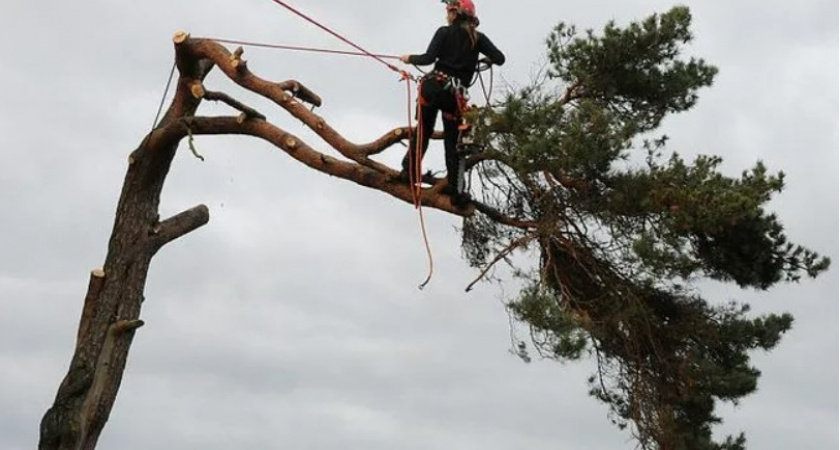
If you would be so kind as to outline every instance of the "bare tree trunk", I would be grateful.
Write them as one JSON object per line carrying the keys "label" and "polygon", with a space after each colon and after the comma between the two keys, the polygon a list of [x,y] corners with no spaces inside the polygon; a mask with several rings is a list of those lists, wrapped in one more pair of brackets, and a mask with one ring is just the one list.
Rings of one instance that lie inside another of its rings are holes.
{"label": "bare tree trunk", "polygon": [[[116,214],[104,267],[92,272],[80,322],[75,351],[68,371],[58,390],[54,403],[41,420],[39,450],[93,450],[115,401],[135,331],[144,324],[139,318],[149,266],[152,258],[163,245],[198,228],[209,221],[208,209],[202,205],[163,221],[159,220],[158,208],[161,192],[178,144],[153,138],[152,132],[131,156]],[[180,64],[181,77],[173,103],[158,128],[193,114],[200,102],[188,92],[189,80],[202,80],[212,66],[205,62],[186,65],[186,58]]]}

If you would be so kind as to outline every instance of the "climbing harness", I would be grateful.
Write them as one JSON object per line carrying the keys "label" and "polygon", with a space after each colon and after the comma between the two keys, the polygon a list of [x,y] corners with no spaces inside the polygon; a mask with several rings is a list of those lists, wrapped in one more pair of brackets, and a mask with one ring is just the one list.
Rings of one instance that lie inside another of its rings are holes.
{"label": "climbing harness", "polygon": [[[472,135],[472,126],[468,119],[468,113],[472,108],[469,103],[470,98],[468,86],[464,86],[460,79],[436,70],[421,78],[421,87],[423,81],[430,77],[435,79],[443,84],[443,88],[450,91],[456,100],[457,109],[456,113],[441,112],[445,119],[459,121],[456,149],[458,160],[457,184],[455,187],[457,194],[462,196],[469,193],[469,188],[466,178],[466,161],[468,157],[483,152],[483,147],[474,141]],[[481,79],[482,87],[488,106],[490,95],[485,87],[479,70],[474,80]],[[422,155],[422,149],[418,141],[415,156],[416,162]],[[418,93],[418,104],[424,105],[428,102]],[[418,122],[422,127],[422,118]],[[493,66],[487,65],[491,70]]]}

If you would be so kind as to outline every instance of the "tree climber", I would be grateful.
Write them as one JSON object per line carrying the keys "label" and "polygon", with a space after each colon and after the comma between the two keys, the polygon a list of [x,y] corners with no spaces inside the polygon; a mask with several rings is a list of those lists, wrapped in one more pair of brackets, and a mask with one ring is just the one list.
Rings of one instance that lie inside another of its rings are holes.
{"label": "tree climber", "polygon": [[446,25],[437,30],[424,54],[416,55],[404,55],[399,58],[403,63],[421,66],[435,64],[434,69],[421,79],[417,104],[418,131],[412,135],[408,151],[402,162],[401,180],[418,184],[421,176],[416,163],[418,156],[421,162],[435,125],[438,111],[442,112],[444,134],[445,158],[448,182],[444,192],[460,202],[466,200],[457,193],[458,173],[458,146],[464,109],[467,107],[468,89],[476,72],[480,53],[485,56],[488,63],[502,65],[505,61],[505,56],[491,41],[487,36],[476,30],[479,24],[473,0],[442,0],[446,5]]}

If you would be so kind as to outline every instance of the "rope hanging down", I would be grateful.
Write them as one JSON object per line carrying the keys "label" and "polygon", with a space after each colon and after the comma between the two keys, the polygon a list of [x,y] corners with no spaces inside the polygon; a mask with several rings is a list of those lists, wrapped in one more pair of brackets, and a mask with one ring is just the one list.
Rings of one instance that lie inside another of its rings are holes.
{"label": "rope hanging down", "polygon": [[165,101],[171,86],[174,75],[177,65],[177,63],[173,62],[165,88],[159,104],[155,118],[152,126],[149,132],[145,137],[139,146],[144,148],[146,144],[151,137],[157,126],[164,107]]}
{"label": "rope hanging down", "polygon": [[[416,80],[412,75],[405,71],[384,60],[390,56],[386,55],[380,55],[374,54],[308,16],[285,2],[281,0],[271,0],[275,3],[279,5],[361,52],[361,53],[374,59],[381,63],[391,70],[400,74],[401,80],[406,82],[408,97],[408,118],[409,142],[411,142],[412,135],[411,118],[411,82]],[[420,181],[421,177],[417,177],[416,186],[410,186],[417,210],[418,210],[422,235],[424,242],[428,260],[428,273],[426,279],[418,286],[421,290],[428,284],[432,277],[434,268],[433,258],[426,230],[420,197],[421,192]],[[415,165],[419,171],[420,165],[418,160]],[[273,46],[277,48],[282,48],[288,46]],[[333,51],[326,51],[329,53],[337,53]],[[417,144],[422,145],[417,138]]]}
{"label": "rope hanging down", "polygon": [[159,106],[152,127],[152,132],[157,125],[164,106],[165,100],[169,91],[174,75],[176,68],[177,63],[173,63],[172,68],[171,68],[164,92],[159,104]]}
{"label": "rope hanging down", "polygon": [[[425,288],[431,280],[434,272],[434,264],[432,252],[427,233],[423,211],[421,198],[422,192],[422,170],[421,166],[422,152],[422,138],[424,131],[424,126],[422,118],[418,116],[418,126],[415,134],[415,149],[411,149],[409,144],[408,152],[415,151],[414,160],[414,168],[409,163],[409,170],[414,169],[413,173],[409,173],[410,188],[415,208],[418,212],[420,227],[425,249],[426,250],[428,267],[427,276],[424,280],[418,287],[421,291]],[[412,136],[411,127],[411,87],[410,82],[407,85],[408,98],[407,107],[409,139],[410,144]],[[422,85],[422,81],[418,83],[418,100],[419,98]]]}

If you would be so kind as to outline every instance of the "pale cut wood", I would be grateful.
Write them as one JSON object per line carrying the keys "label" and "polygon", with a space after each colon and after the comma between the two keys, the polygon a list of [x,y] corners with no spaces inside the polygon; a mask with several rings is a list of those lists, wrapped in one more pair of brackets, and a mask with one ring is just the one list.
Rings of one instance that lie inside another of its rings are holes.
{"label": "pale cut wood", "polygon": [[190,85],[190,91],[194,98],[199,99],[204,97],[206,92],[204,87],[201,82],[195,82]]}
{"label": "pale cut wood", "polygon": [[173,38],[173,42],[176,44],[180,44],[184,43],[188,38],[189,40],[190,34],[188,33],[183,31],[179,31],[174,34]]}

